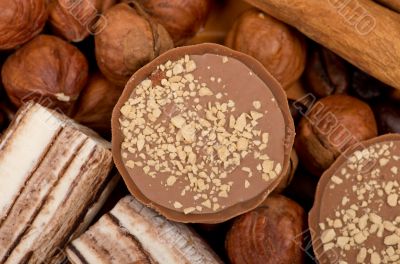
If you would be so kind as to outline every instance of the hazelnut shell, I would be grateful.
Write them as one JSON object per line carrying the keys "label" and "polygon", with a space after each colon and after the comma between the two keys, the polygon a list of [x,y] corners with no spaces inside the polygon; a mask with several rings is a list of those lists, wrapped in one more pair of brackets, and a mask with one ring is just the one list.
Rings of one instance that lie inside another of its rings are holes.
{"label": "hazelnut shell", "polygon": [[243,13],[234,24],[227,36],[225,44],[229,47],[252,56],[261,62],[264,66],[281,84],[285,89],[300,77],[304,70],[306,61],[306,49],[304,40],[300,34],[294,29],[270,16],[255,9],[251,9]]}
{"label": "hazelnut shell", "polygon": [[296,150],[304,166],[313,174],[317,176],[321,175],[323,171],[327,169],[344,150],[350,146],[360,141],[372,138],[377,136],[377,125],[371,108],[365,103],[353,97],[345,95],[331,95],[316,102],[306,116],[303,117],[297,128],[297,135],[295,143]]}
{"label": "hazelnut shell", "polygon": [[66,42],[54,36],[44,35],[39,35],[31,41],[18,50],[8,58],[3,66],[1,74],[2,80],[6,91],[12,103],[19,107],[24,103],[32,99],[49,108],[56,108],[68,115],[69,114],[86,82],[88,73],[88,65],[85,57],[77,48]]}
{"label": "hazelnut shell", "polygon": [[113,83],[119,86],[124,86],[134,72],[146,64],[165,51],[173,47],[172,41],[167,31],[161,25],[156,23],[150,17],[146,17],[145,13],[141,12],[140,7],[133,2],[128,4],[121,3],[110,8],[105,14],[105,18],[108,24],[106,28],[95,36],[95,43],[96,59],[101,72]]}
{"label": "hazelnut shell", "polygon": [[73,118],[80,123],[91,128],[102,135],[107,137],[111,135],[111,119],[112,111],[122,92],[122,88],[117,87],[108,81],[102,74],[98,72],[92,75],[89,79],[88,83],[82,92],[79,99],[78,104],[77,111]]}
{"label": "hazelnut shell", "polygon": [[82,1],[62,0],[55,0],[49,6],[49,22],[53,31],[55,34],[64,38],[69,41],[77,42],[81,41],[91,34],[95,34],[99,31],[103,30],[107,23],[100,14],[112,6],[116,2],[113,0],[86,0]]}
{"label": "hazelnut shell", "polygon": [[271,195],[258,208],[239,217],[235,220],[231,229],[228,233],[226,240],[226,249],[230,260],[232,264],[238,264],[242,263],[255,264],[261,263],[268,264],[284,263],[297,264],[304,263],[304,254],[302,245],[304,237],[304,232],[306,224],[306,216],[304,210],[295,202],[281,195]]}
{"label": "hazelnut shell", "polygon": [[47,0],[0,0],[0,50],[6,50],[13,49],[30,40],[42,30],[46,22],[48,14],[47,7]]}
{"label": "hazelnut shell", "polygon": [[193,37],[206,23],[211,8],[212,0],[139,0],[147,13],[151,16],[167,30],[172,38],[176,46],[182,45],[189,39]]}

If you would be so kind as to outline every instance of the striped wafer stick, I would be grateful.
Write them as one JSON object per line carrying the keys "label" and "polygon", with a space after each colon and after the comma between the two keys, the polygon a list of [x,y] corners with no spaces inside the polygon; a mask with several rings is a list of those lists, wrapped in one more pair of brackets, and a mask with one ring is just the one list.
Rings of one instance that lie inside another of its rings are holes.
{"label": "striped wafer stick", "polygon": [[104,191],[108,194],[115,184],[115,180],[110,182],[108,175],[112,166],[112,157],[109,147],[109,143],[97,137],[94,133],[80,126],[63,116],[33,103],[29,103],[21,109],[14,122],[5,133],[0,144],[0,263],[41,263],[45,262],[56,263],[51,260],[60,253],[77,230],[83,232],[89,221],[99,209],[96,199],[102,197],[100,193]]}
{"label": "striped wafer stick", "polygon": [[87,263],[91,264],[134,263],[180,263],[203,264],[222,263],[218,258],[211,250],[190,228],[183,224],[175,223],[169,221],[152,210],[146,207],[141,204],[131,196],[127,196],[119,201],[119,203],[110,212],[105,215],[85,233],[80,237],[72,242],[67,248],[67,255],[70,261],[75,264],[82,264]]}

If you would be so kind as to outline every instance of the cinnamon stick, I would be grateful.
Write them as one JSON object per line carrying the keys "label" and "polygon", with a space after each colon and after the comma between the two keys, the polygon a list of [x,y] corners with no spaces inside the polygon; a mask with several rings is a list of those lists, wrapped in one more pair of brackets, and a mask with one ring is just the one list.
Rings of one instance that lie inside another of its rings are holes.
{"label": "cinnamon stick", "polygon": [[376,0],[376,2],[378,2],[382,4],[387,7],[391,8],[391,9],[400,13],[400,1],[398,0]]}
{"label": "cinnamon stick", "polygon": [[[256,0],[245,0],[267,13],[291,25],[312,39],[333,51],[361,69],[380,80],[400,90],[400,15],[370,0]],[[384,0],[392,3],[396,0]]]}

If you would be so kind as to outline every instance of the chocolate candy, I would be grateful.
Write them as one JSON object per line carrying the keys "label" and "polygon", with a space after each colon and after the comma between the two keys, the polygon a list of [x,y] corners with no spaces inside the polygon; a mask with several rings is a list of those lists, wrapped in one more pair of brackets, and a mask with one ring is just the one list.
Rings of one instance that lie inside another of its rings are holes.
{"label": "chocolate candy", "polygon": [[400,134],[389,134],[359,143],[347,150],[337,160],[323,175],[318,185],[314,206],[310,213],[309,222],[313,243],[313,248],[319,263],[400,263],[400,218],[399,214],[400,206],[400,178],[399,174],[400,156]]}
{"label": "chocolate candy", "polygon": [[114,160],[132,194],[142,202],[158,211],[169,219],[181,222],[192,222],[215,223],[224,221],[256,207],[274,190],[288,170],[291,150],[294,136],[294,127],[285,94],[281,87],[266,71],[259,62],[248,56],[215,44],[203,44],[178,48],[165,53],[133,75],[114,110],[112,123]]}

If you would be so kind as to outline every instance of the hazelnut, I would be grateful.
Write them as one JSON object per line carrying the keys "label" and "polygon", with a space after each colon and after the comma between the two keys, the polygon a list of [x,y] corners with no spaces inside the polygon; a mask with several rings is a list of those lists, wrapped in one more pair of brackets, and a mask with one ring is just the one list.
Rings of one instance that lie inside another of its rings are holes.
{"label": "hazelnut", "polygon": [[111,119],[112,111],[121,94],[123,89],[115,86],[111,83],[100,73],[95,73],[90,77],[87,85],[82,92],[78,101],[77,111],[74,116],[75,120],[80,123],[91,128],[108,139],[111,133]]}
{"label": "hazelnut", "polygon": [[292,118],[293,118],[295,125],[297,125],[300,121],[303,116],[303,113],[306,113],[308,109],[307,110],[307,106],[302,103],[300,99],[302,98],[299,98],[298,101],[292,99],[288,99],[289,106]]}
{"label": "hazelnut", "polygon": [[6,50],[13,49],[33,38],[36,35],[40,33],[44,26],[47,19],[47,0],[0,0],[0,50]]}
{"label": "hazelnut", "polygon": [[7,128],[10,123],[14,118],[16,110],[10,105],[6,97],[3,93],[2,89],[0,89],[0,135],[3,130]]}
{"label": "hazelnut", "polygon": [[53,36],[43,35],[39,35],[31,41],[18,50],[8,58],[3,66],[1,74],[2,80],[6,91],[12,103],[19,107],[25,102],[29,100],[34,100],[50,108],[55,108],[69,115],[75,103],[86,82],[88,73],[88,65],[85,57],[77,48],[62,40]]}
{"label": "hazelnut", "polygon": [[298,157],[295,150],[292,150],[290,157],[290,162],[288,171],[285,176],[286,177],[282,177],[282,179],[278,186],[275,188],[274,193],[280,193],[286,189],[290,184],[293,178],[298,166]]}
{"label": "hazelnut", "polygon": [[165,28],[150,18],[141,8],[136,2],[130,2],[129,4],[125,3],[118,4],[109,9],[105,14],[105,18],[107,22],[107,27],[95,36],[95,47],[97,63],[102,73],[111,81],[118,86],[124,86],[133,73],[138,69],[165,51],[169,49],[173,48],[173,43],[168,33]]}
{"label": "hazelnut", "polygon": [[307,211],[312,208],[315,199],[315,195],[316,189],[319,179],[305,170],[304,168],[299,167],[294,176],[289,186],[285,190],[285,194],[301,204],[302,207]]}
{"label": "hazelnut", "polygon": [[254,210],[239,217],[235,220],[231,229],[228,233],[226,240],[226,247],[229,258],[232,264],[242,264],[240,263],[257,264],[261,263],[266,264],[286,263],[291,264],[304,263],[304,253],[302,245],[304,240],[304,232],[306,225],[306,216],[304,210],[295,202],[281,195],[272,195],[266,199],[262,205]]}
{"label": "hazelnut", "polygon": [[209,42],[214,43],[223,44],[225,40],[229,30],[234,22],[236,21],[237,17],[252,6],[244,1],[230,0],[224,0],[222,1],[213,1],[211,11],[204,28],[185,44],[189,45],[200,44],[205,42]]}
{"label": "hazelnut", "polygon": [[147,13],[151,16],[167,30],[172,38],[176,46],[181,45],[194,36],[205,24],[209,14],[212,1],[210,0],[139,0]]}
{"label": "hazelnut", "polygon": [[288,99],[297,100],[305,96],[308,92],[304,87],[304,85],[302,81],[301,80],[297,80],[289,86],[285,88],[285,91]]}
{"label": "hazelnut", "polygon": [[375,119],[371,108],[365,103],[353,97],[345,95],[331,95],[316,102],[308,113],[304,115],[297,128],[297,135],[295,143],[295,147],[302,163],[312,174],[319,176],[326,170],[345,149],[354,144],[377,136],[377,128]]}
{"label": "hazelnut", "polygon": [[54,0],[49,7],[49,22],[53,32],[69,41],[77,42],[81,41],[91,34],[95,34],[103,30],[107,23],[101,15],[102,13],[115,4],[116,0],[82,0],[78,1],[74,0]]}
{"label": "hazelnut", "polygon": [[3,113],[2,109],[0,109],[0,133],[5,129],[7,125],[6,122],[6,116],[4,112]]}
{"label": "hazelnut", "polygon": [[354,68],[351,75],[351,88],[350,93],[354,96],[364,101],[372,102],[374,101],[378,101],[382,99],[386,99],[386,94],[391,91],[391,87],[385,84],[357,68]]}
{"label": "hazelnut", "polygon": [[304,77],[307,89],[318,97],[325,97],[334,94],[342,94],[347,92],[350,84],[349,68],[346,62],[337,55],[330,51],[320,46],[315,46],[310,53],[305,72]]}
{"label": "hazelnut", "polygon": [[304,39],[296,30],[264,13],[255,9],[251,9],[243,13],[234,24],[227,36],[225,44],[229,47],[247,54],[259,60],[272,75],[286,88],[300,77],[305,67],[306,59],[306,49]]}
{"label": "hazelnut", "polygon": [[390,100],[382,101],[374,105],[374,110],[377,122],[379,134],[394,133],[400,133],[400,107],[397,102],[394,102]]}

